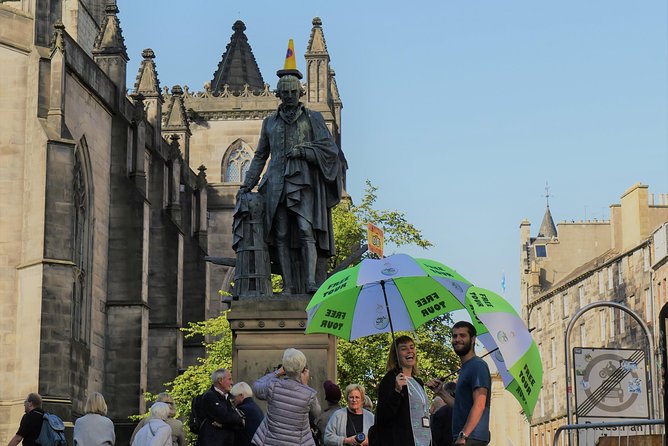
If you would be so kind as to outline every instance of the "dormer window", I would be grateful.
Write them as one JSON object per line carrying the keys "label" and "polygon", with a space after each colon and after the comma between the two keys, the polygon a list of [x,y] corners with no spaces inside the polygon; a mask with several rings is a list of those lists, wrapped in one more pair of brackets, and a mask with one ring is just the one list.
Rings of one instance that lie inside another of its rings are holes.
{"label": "dormer window", "polygon": [[547,257],[547,254],[546,245],[535,245],[535,253],[536,257]]}

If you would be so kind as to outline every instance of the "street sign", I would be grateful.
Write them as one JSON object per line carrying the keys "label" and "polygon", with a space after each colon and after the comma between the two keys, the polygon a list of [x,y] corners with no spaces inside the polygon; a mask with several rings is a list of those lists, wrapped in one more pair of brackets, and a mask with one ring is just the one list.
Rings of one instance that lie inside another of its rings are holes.
{"label": "street sign", "polygon": [[[588,348],[573,348],[577,423],[609,421],[624,421],[624,419],[650,419],[645,351],[636,349],[622,349]],[[589,442],[596,440],[587,432],[585,443],[580,439],[580,444],[594,444]],[[595,437],[612,433],[601,431],[592,433]],[[643,427],[634,432],[626,432],[626,434],[638,434],[643,432]]]}

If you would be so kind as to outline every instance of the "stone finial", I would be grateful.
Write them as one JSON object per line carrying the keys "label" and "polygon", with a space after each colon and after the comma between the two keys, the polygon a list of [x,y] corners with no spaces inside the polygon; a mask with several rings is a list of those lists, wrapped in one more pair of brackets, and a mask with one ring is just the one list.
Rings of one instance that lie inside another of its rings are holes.
{"label": "stone finial", "polygon": [[153,50],[151,48],[147,48],[142,51],[142,57],[145,59],[153,59],[155,58],[155,54]]}
{"label": "stone finial", "polygon": [[51,44],[52,49],[58,49],[64,52],[65,50],[64,34],[65,30],[65,25],[59,20],[57,20],[54,25],[54,35]]}
{"label": "stone finial", "polygon": [[171,90],[171,94],[174,96],[180,96],[184,94],[183,90],[181,86],[177,84],[178,85],[174,85]]}
{"label": "stone finial", "polygon": [[243,21],[239,20],[238,20],[233,24],[232,28],[235,33],[242,33],[247,29]]}
{"label": "stone finial", "polygon": [[314,17],[312,21],[312,25],[315,26],[322,26],[322,21],[320,17]]}
{"label": "stone finial", "polygon": [[154,60],[155,58],[155,53],[151,48],[147,48],[142,51],[142,58],[134,86],[134,93],[141,93],[146,97],[161,97],[161,89],[157,71]]}
{"label": "stone finial", "polygon": [[197,179],[197,184],[199,189],[205,188],[206,184],[206,171],[207,169],[203,164],[198,167],[199,174],[198,172]]}
{"label": "stone finial", "polygon": [[119,10],[115,1],[108,1],[105,6],[105,14],[108,15],[115,15],[119,13]]}

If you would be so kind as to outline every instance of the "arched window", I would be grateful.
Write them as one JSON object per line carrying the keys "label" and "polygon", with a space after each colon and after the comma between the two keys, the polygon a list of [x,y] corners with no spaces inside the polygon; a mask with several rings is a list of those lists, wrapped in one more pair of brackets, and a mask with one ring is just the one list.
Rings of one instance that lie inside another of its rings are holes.
{"label": "arched window", "polygon": [[73,250],[74,275],[72,309],[72,337],[76,340],[88,344],[90,337],[90,303],[91,299],[90,284],[90,264],[91,232],[90,228],[91,212],[87,170],[86,156],[87,146],[83,138],[81,144],[75,151],[75,157],[73,177]]}
{"label": "arched window", "polygon": [[228,183],[239,183],[243,182],[251,162],[253,156],[253,152],[249,145],[242,140],[239,139],[230,146],[227,151],[227,156],[225,157],[222,172],[222,181]]}

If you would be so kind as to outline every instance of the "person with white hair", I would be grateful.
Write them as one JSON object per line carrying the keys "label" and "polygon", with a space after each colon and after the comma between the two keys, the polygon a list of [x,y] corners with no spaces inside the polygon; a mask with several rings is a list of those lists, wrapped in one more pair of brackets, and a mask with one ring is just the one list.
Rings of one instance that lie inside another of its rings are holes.
{"label": "person with white hair", "polygon": [[254,434],[264,418],[264,414],[253,398],[253,393],[251,388],[247,383],[242,381],[233,385],[230,392],[234,406],[245,416],[245,425],[243,433],[238,433],[235,442],[235,446],[250,446]]}
{"label": "person with white hair", "polygon": [[[170,426],[172,433],[172,446],[186,446],[185,434],[183,428],[183,423],[179,420],[175,418],[176,412],[175,402],[172,396],[165,392],[161,392],[157,397],[156,402],[162,402],[167,404],[170,408],[169,417],[164,421]],[[147,418],[141,420],[133,432],[129,443],[131,443],[139,430],[145,425],[148,420]]]}
{"label": "person with white hair", "polygon": [[133,446],[172,446],[172,438],[171,440],[172,431],[170,427],[165,421],[169,416],[170,410],[169,405],[163,402],[155,402],[150,409],[151,416],[142,428],[136,434],[131,444]]}
{"label": "person with white hair", "polygon": [[77,419],[74,426],[73,439],[75,446],[113,446],[115,443],[115,435],[113,422],[106,417],[107,411],[107,405],[102,394],[95,392],[91,392],[88,397],[84,409],[85,415]]}
{"label": "person with white hair", "polygon": [[308,386],[309,372],[305,355],[299,350],[292,348],[287,348],[284,352],[281,366],[275,372],[271,372],[257,380],[253,386],[254,394],[260,399],[267,401],[267,414],[252,440],[252,444],[258,446],[316,446],[310,427],[310,419],[314,419],[320,414],[321,410],[316,391]]}
{"label": "person with white hair", "polygon": [[244,422],[242,414],[234,408],[230,400],[230,393],[233,383],[231,372],[227,369],[217,369],[211,374],[212,385],[210,389],[204,393],[201,399],[201,413],[204,419],[200,427],[197,440],[197,446],[235,446],[236,437],[242,433],[244,428]]}
{"label": "person with white hair", "polygon": [[325,430],[324,437],[325,446],[340,446],[344,445],[359,446],[368,446],[368,432],[370,428],[374,423],[374,415],[369,411],[363,408],[364,400],[366,395],[364,387],[359,384],[349,384],[345,390],[346,399],[348,406],[338,410],[333,414],[328,423]]}

